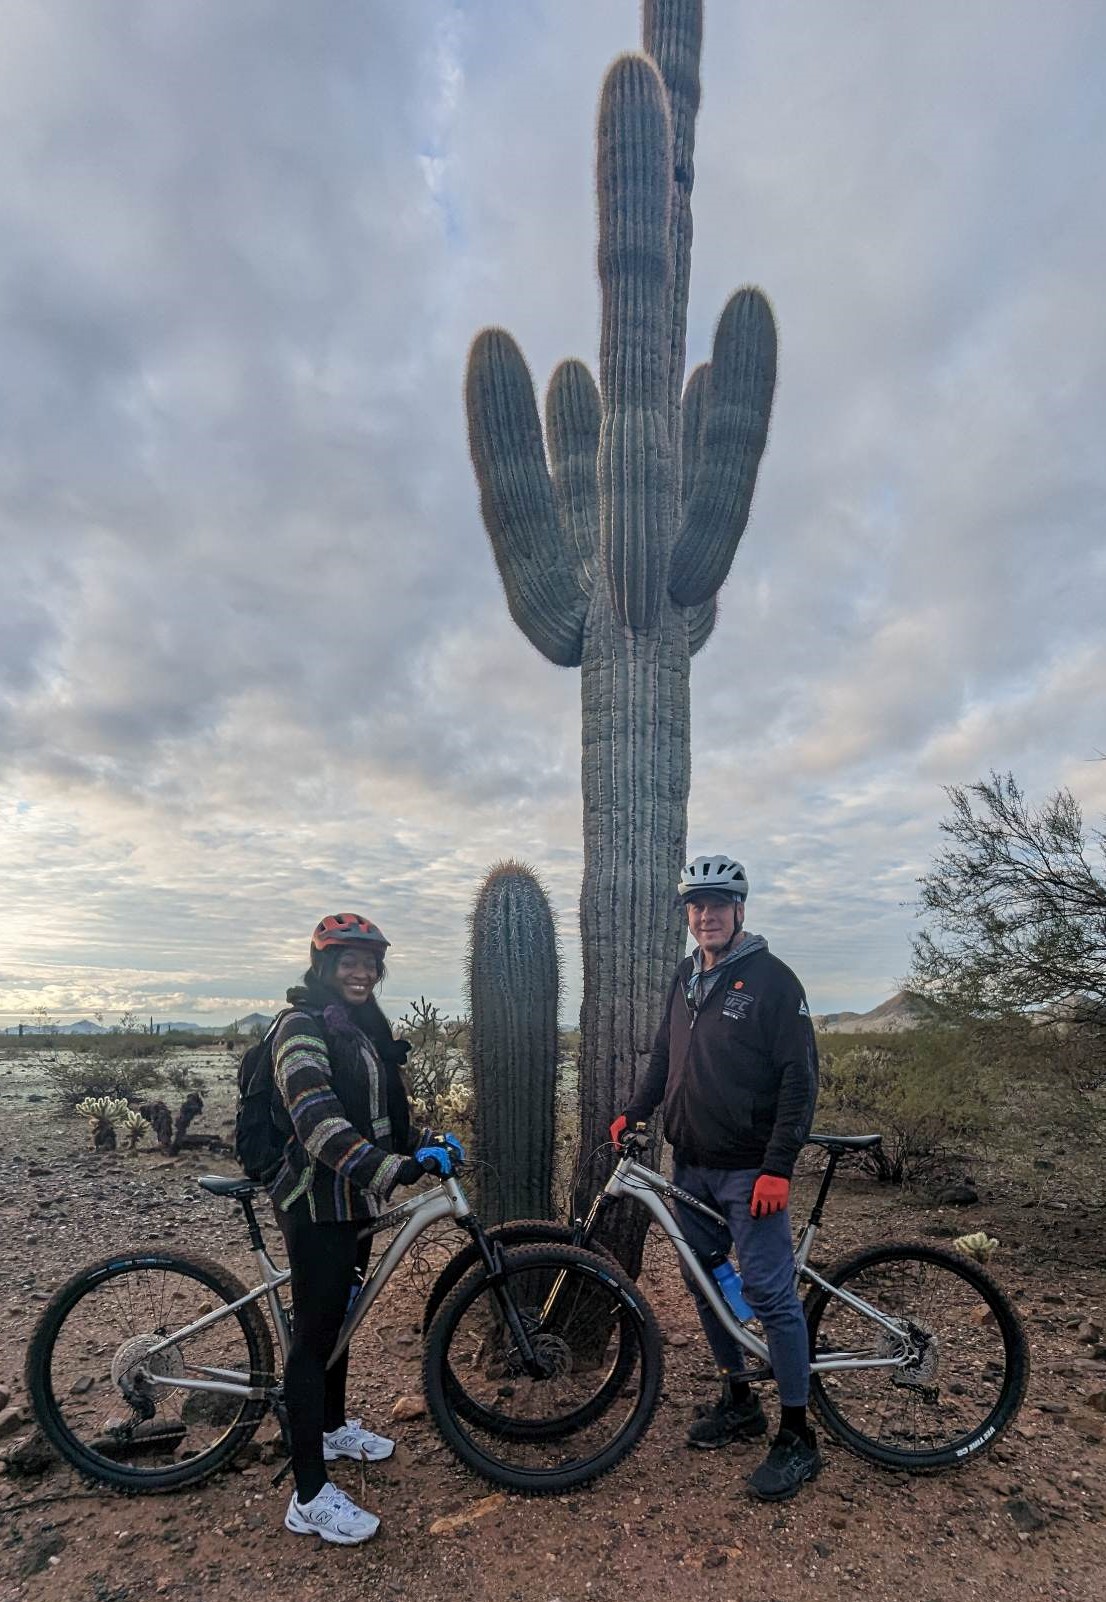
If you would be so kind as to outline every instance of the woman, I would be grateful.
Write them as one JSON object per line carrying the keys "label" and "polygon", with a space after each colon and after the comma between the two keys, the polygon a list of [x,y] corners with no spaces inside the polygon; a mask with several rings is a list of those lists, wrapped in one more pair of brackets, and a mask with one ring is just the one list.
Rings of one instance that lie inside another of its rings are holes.
{"label": "woman", "polygon": [[326,1464],[339,1458],[377,1461],[391,1456],[395,1444],[345,1417],[346,1354],[328,1370],[327,1363],[345,1314],[356,1270],[368,1262],[369,1242],[359,1245],[358,1233],[397,1184],[413,1184],[424,1172],[408,1153],[414,1148],[409,1109],[399,1070],[410,1046],[396,1039],[372,992],[384,975],[384,953],[389,943],[372,921],[352,913],[325,917],[314,931],[305,981],[286,993],[291,1007],[278,1024],[273,1047],[274,1081],[292,1125],[282,1162],[269,1190],[286,1245],[291,1272],[293,1337],[284,1377],[295,1487],[284,1521],[289,1530],[339,1544],[357,1544],[374,1536],[380,1521],[328,1480]]}

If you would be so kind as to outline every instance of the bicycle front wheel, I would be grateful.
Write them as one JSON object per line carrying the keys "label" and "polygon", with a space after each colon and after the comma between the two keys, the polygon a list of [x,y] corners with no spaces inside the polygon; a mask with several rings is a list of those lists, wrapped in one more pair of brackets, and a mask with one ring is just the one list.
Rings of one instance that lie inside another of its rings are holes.
{"label": "bicycle front wheel", "polygon": [[[1028,1384],[1029,1354],[1023,1327],[1009,1300],[988,1273],[966,1256],[922,1244],[893,1244],[865,1250],[835,1266],[823,1276],[834,1288],[860,1300],[857,1307],[816,1285],[805,1301],[812,1364],[833,1356],[848,1366],[812,1373],[811,1400],[829,1430],[851,1450],[876,1464],[923,1473],[965,1463],[994,1443],[1015,1417]],[[862,1365],[897,1358],[895,1366]]]}
{"label": "bicycle front wheel", "polygon": [[27,1351],[26,1384],[40,1427],[62,1456],[89,1478],[128,1492],[168,1492],[203,1480],[236,1453],[256,1431],[268,1400],[204,1387],[230,1383],[268,1389],[274,1384],[272,1344],[267,1326],[255,1302],[239,1308],[189,1333],[191,1326],[247,1294],[245,1287],[218,1265],[199,1258],[149,1253],[117,1256],[83,1270],[57,1292],[42,1314]]}
{"label": "bicycle front wheel", "polygon": [[[491,1482],[528,1494],[562,1492],[606,1474],[634,1448],[648,1426],[659,1398],[663,1369],[661,1338],[654,1314],[638,1287],[610,1263],[576,1247],[550,1244],[526,1247],[504,1253],[502,1275],[490,1280],[483,1266],[472,1271],[440,1310],[428,1334],[424,1354],[424,1380],[428,1406],[444,1438],[462,1460]],[[533,1357],[529,1368],[515,1331],[520,1329]]]}

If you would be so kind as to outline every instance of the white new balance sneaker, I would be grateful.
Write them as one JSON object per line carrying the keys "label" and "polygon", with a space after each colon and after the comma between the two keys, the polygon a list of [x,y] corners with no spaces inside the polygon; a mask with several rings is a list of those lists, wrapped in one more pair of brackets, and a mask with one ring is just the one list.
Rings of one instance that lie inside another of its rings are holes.
{"label": "white new balance sneaker", "polygon": [[395,1441],[361,1428],[360,1419],[346,1421],[340,1428],[323,1434],[323,1451],[324,1461],[331,1462],[341,1458],[349,1458],[358,1461],[382,1461],[391,1457],[395,1449]]}
{"label": "white new balance sneaker", "polygon": [[377,1516],[361,1508],[340,1488],[327,1482],[312,1500],[302,1504],[294,1493],[284,1519],[285,1527],[293,1533],[306,1535],[317,1534],[322,1540],[336,1544],[350,1545],[359,1544],[373,1538],[381,1523]]}

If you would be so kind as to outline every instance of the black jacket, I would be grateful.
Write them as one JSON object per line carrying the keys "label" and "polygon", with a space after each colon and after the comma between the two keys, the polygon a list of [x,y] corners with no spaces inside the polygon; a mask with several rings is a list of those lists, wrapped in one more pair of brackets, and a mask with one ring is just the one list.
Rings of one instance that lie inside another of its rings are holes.
{"label": "black jacket", "polygon": [[663,1099],[664,1132],[680,1162],[714,1168],[755,1168],[788,1179],[811,1128],[818,1085],[818,1065],[814,1033],[802,986],[787,966],[763,948],[725,969],[695,1015],[687,1000],[687,986],[694,968],[691,956],[681,963],[671,987],[648,1067],[625,1114],[630,1124],[647,1119]]}

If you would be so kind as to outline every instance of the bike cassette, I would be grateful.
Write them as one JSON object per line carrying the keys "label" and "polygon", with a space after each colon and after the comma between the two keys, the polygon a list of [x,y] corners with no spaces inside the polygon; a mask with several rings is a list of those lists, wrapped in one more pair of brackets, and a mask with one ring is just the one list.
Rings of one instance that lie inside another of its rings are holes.
{"label": "bike cassette", "polygon": [[[179,1347],[175,1345],[162,1346],[162,1336],[152,1333],[133,1337],[118,1348],[112,1360],[111,1369],[111,1381],[121,1389],[132,1407],[136,1405],[132,1397],[142,1397],[148,1376],[171,1381],[184,1377],[186,1365]],[[171,1394],[170,1388],[159,1386],[162,1396]]]}

